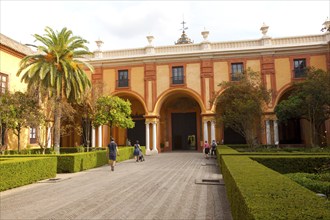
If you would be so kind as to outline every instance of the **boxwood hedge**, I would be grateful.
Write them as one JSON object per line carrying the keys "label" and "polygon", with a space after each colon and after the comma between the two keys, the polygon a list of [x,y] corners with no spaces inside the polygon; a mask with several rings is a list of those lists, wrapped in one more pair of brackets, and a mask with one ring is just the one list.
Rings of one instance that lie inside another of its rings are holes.
{"label": "boxwood hedge", "polygon": [[52,178],[56,176],[56,172],[57,162],[56,158],[48,157],[25,157],[21,158],[15,157],[10,158],[1,158],[0,163],[0,191],[2,191],[24,185],[36,182],[43,179]]}
{"label": "boxwood hedge", "polygon": [[233,219],[239,220],[252,219],[268,220],[279,219],[302,219],[306,220],[323,219],[330,219],[330,202],[324,198],[316,196],[315,193],[298,184],[287,177],[257,162],[246,155],[242,155],[227,147],[220,147],[217,151],[221,169],[222,174],[225,182],[228,199],[230,203]]}

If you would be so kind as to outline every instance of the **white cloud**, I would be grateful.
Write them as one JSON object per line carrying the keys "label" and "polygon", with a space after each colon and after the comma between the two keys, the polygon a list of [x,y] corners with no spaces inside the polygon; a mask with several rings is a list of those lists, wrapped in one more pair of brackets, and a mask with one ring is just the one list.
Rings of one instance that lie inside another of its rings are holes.
{"label": "white cloud", "polygon": [[171,45],[182,35],[180,29],[183,15],[189,29],[186,31],[189,37],[197,43],[202,41],[201,31],[205,28],[210,31],[209,41],[224,41],[248,39],[257,39],[261,37],[260,28],[263,22],[270,26],[268,35],[272,37],[281,37],[314,34],[319,34],[322,24],[330,13],[330,1],[18,1],[0,0],[0,32],[22,43],[32,43],[34,39],[30,36],[35,33],[42,34],[45,27],[49,26],[56,30],[60,30],[64,27],[71,29],[75,35],[79,35],[90,42],[89,46],[91,50],[96,49],[95,40],[100,39],[104,41],[103,50],[143,47],[147,45],[146,35],[151,34],[155,37],[154,46]]}

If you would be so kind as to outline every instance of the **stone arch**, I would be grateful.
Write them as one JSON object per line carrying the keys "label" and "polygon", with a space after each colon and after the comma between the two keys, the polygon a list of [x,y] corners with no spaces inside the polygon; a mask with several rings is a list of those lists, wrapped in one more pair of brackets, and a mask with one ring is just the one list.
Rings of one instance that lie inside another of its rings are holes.
{"label": "stone arch", "polygon": [[159,96],[154,108],[153,115],[159,115],[160,110],[163,104],[168,97],[174,94],[178,93],[182,93],[187,95],[190,97],[191,97],[198,103],[201,110],[201,113],[205,113],[206,111],[206,109],[202,100],[199,94],[198,94],[194,91],[190,89],[177,88],[175,89],[167,90]]}
{"label": "stone arch", "polygon": [[147,108],[145,103],[142,97],[138,94],[134,92],[130,91],[118,91],[114,93],[111,94],[122,98],[127,99],[131,102],[132,106],[131,107],[132,111],[131,115],[133,120],[135,123],[135,127],[130,129],[126,129],[118,128],[114,129],[114,135],[116,140],[119,145],[127,145],[129,144],[128,140],[130,140],[130,144],[134,144],[137,139],[143,147],[145,144],[145,119],[144,117],[147,113]]}

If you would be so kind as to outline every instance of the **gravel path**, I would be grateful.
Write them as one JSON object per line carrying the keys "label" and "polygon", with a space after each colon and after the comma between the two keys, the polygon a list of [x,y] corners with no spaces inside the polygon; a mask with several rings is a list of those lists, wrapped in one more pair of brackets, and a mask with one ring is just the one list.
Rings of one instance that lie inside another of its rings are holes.
{"label": "gravel path", "polygon": [[[1,220],[10,219],[109,219],[191,219],[200,219],[231,220],[230,208],[226,197],[225,190],[218,167],[214,159],[205,160],[201,153],[191,152],[175,152],[171,153],[164,153],[154,156],[146,156],[146,161],[137,163],[133,159],[116,164],[115,171],[111,173],[109,165],[73,174],[58,174],[55,181],[48,180],[6,191],[0,193]],[[195,184],[203,179],[209,179],[203,184]],[[213,180],[220,179],[220,184],[215,185]]]}

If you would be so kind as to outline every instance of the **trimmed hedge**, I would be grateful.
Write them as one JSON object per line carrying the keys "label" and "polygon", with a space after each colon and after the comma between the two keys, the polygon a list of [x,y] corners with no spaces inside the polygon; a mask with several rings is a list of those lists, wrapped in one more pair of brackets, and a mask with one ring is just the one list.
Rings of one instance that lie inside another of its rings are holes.
{"label": "trimmed hedge", "polygon": [[[276,172],[251,159],[247,156],[242,156],[225,147],[221,146],[217,151],[221,169],[224,180],[226,184],[226,188],[228,199],[230,203],[233,219],[237,220],[254,219],[266,220],[283,219],[302,219],[306,220],[323,219],[330,219],[330,202],[324,198],[316,196],[315,193],[298,184],[287,177]],[[221,154],[221,152],[226,154]]]}
{"label": "trimmed hedge", "polygon": [[313,174],[309,173],[290,173],[288,174],[284,174],[294,181],[307,188],[317,193],[321,193],[326,195],[328,198],[330,195],[330,173]]}
{"label": "trimmed hedge", "polygon": [[304,155],[300,156],[287,156],[283,157],[283,156],[278,155],[276,156],[268,157],[264,157],[254,156],[250,158],[260,163],[267,167],[271,168],[271,169],[283,174],[290,173],[302,172],[309,173],[314,173],[319,169],[325,164],[329,164],[330,166],[330,156],[311,156],[313,155],[308,156]]}
{"label": "trimmed hedge", "polygon": [[108,163],[107,152],[108,151],[102,150],[98,151],[80,153],[68,154],[53,155],[57,157],[58,161],[57,172],[60,173],[72,173],[81,171],[97,167],[102,166]]}
{"label": "trimmed hedge", "polygon": [[[117,156],[117,162],[119,162],[134,158],[134,154],[133,156],[134,151],[134,147],[120,147],[118,148],[119,152],[119,156]],[[146,150],[144,146],[141,146],[142,152],[145,155]]]}
{"label": "trimmed hedge", "polygon": [[27,157],[21,158],[14,157],[10,158],[1,158],[0,163],[0,191],[2,191],[20,186],[26,185],[43,179],[52,178],[56,176],[56,172],[57,162],[56,158],[48,157]]}

